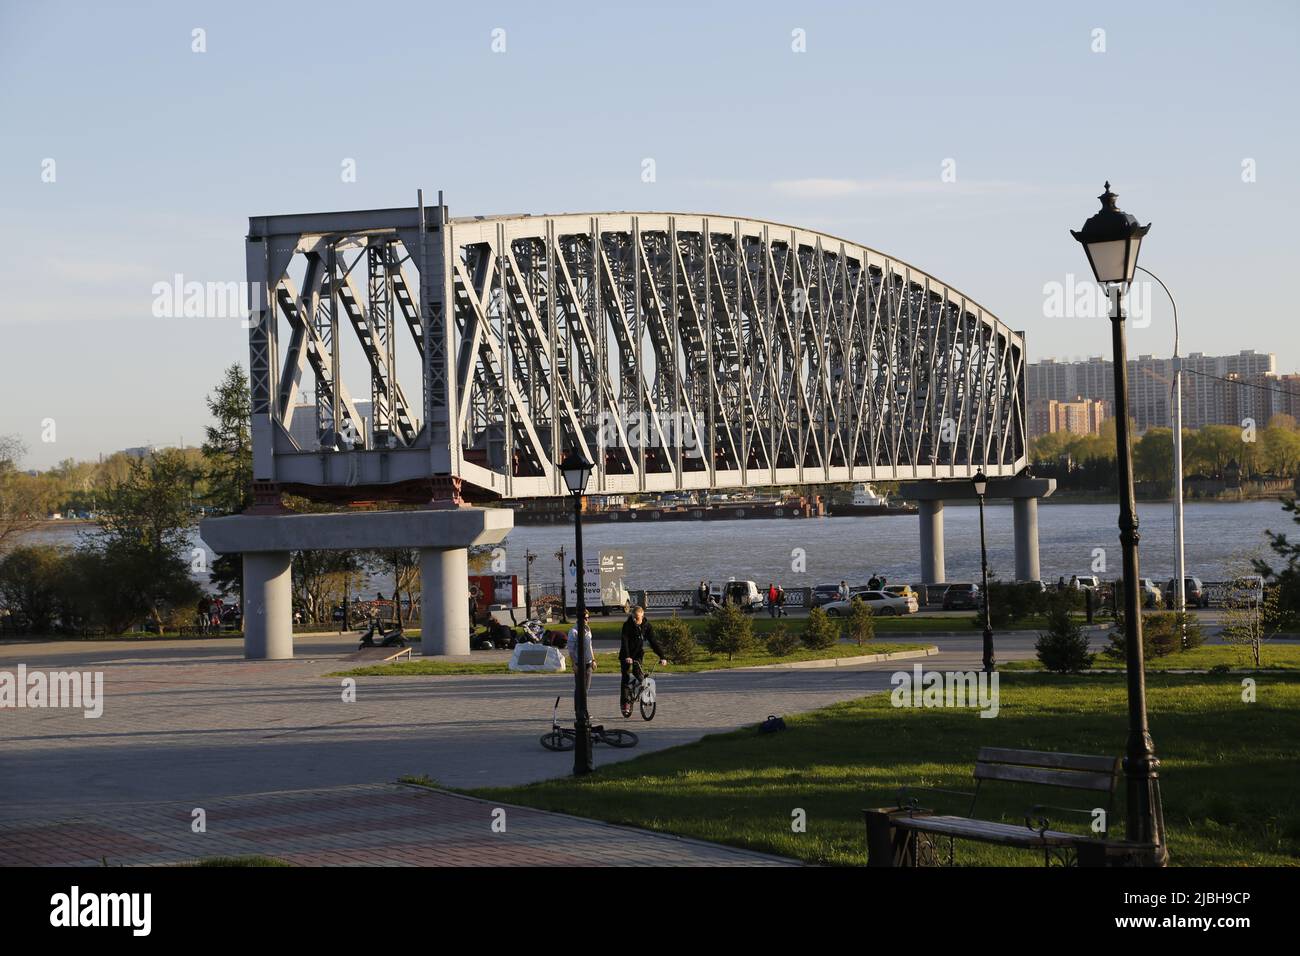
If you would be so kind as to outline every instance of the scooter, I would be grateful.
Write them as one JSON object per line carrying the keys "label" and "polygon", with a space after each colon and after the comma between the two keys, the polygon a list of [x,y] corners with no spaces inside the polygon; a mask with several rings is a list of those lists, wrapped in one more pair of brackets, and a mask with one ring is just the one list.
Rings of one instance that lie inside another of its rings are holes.
{"label": "scooter", "polygon": [[[408,642],[404,636],[402,626],[394,622],[391,629],[385,630],[383,624],[377,619],[371,619],[362,635],[358,649],[369,647],[405,647]],[[376,641],[376,634],[381,640]]]}

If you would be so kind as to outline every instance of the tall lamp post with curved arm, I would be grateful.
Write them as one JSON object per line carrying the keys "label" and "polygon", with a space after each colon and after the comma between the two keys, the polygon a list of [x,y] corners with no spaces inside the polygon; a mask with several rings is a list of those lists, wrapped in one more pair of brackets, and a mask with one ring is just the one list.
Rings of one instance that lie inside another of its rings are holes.
{"label": "tall lamp post with curved arm", "polygon": [[1173,312],[1174,331],[1173,362],[1173,382],[1171,398],[1172,411],[1174,524],[1175,568],[1176,585],[1174,594],[1175,608],[1180,614],[1186,610],[1183,480],[1181,358],[1179,354],[1179,330],[1176,301],[1165,283],[1155,274],[1148,269],[1139,266],[1136,270],[1146,274],[1156,281],[1165,292],[1170,301]]}
{"label": "tall lamp post with curved arm", "polygon": [[1147,721],[1138,556],[1138,525],[1132,468],[1132,452],[1129,426],[1127,356],[1123,295],[1132,281],[1142,240],[1151,226],[1141,226],[1136,218],[1117,209],[1117,198],[1107,181],[1101,200],[1102,208],[1071,235],[1083,245],[1097,282],[1110,292],[1112,331],[1116,430],[1120,507],[1119,525],[1123,567],[1125,635],[1129,730],[1124,767],[1127,794],[1126,833],[1136,863],[1158,866],[1166,865],[1168,859],[1159,789],[1158,762]]}
{"label": "tall lamp post with curved arm", "polygon": [[987,487],[987,478],[981,468],[972,479],[973,487],[978,499],[981,543],[982,598],[984,616],[983,639],[983,670],[987,673],[992,673],[995,669],[995,661],[991,620],[987,552],[986,543],[984,506]]}

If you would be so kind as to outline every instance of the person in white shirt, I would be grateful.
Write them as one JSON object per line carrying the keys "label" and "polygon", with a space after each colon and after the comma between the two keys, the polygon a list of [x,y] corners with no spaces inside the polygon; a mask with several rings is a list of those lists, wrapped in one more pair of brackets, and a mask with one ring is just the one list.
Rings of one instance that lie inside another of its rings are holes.
{"label": "person in white shirt", "polygon": [[[582,626],[584,634],[584,645],[583,652],[585,657],[587,668],[584,678],[584,687],[589,693],[592,674],[596,668],[596,662],[592,642],[592,636],[589,626],[590,612],[584,608]],[[576,655],[578,636],[578,626],[575,624],[568,634],[567,649],[571,663],[575,668],[577,659]]]}

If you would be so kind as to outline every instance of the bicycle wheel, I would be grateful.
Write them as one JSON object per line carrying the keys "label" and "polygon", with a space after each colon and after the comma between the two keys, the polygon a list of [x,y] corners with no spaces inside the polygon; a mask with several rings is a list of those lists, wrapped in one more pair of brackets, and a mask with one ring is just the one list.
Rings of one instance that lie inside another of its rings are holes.
{"label": "bicycle wheel", "polygon": [[643,720],[648,721],[652,720],[655,715],[657,707],[657,702],[653,700],[647,701],[643,698],[640,702],[640,712]]}
{"label": "bicycle wheel", "polygon": [[603,730],[595,737],[596,741],[618,748],[627,748],[636,746],[639,741],[638,735],[630,731],[621,729]]}
{"label": "bicycle wheel", "polygon": [[576,742],[574,737],[566,734],[560,730],[554,730],[540,737],[542,746],[548,750],[564,752],[574,749]]}

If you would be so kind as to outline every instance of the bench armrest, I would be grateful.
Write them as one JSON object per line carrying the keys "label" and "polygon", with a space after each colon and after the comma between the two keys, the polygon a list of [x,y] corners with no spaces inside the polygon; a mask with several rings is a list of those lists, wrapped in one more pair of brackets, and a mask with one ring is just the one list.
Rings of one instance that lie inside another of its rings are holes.
{"label": "bench armrest", "polygon": [[[1050,821],[1043,811],[1050,810],[1081,815],[1091,819],[1094,811],[1053,805],[1039,805],[1031,806],[1025,813],[1026,826],[1040,835],[1050,828]],[[1100,835],[1104,838],[1107,832],[1104,828]]]}

